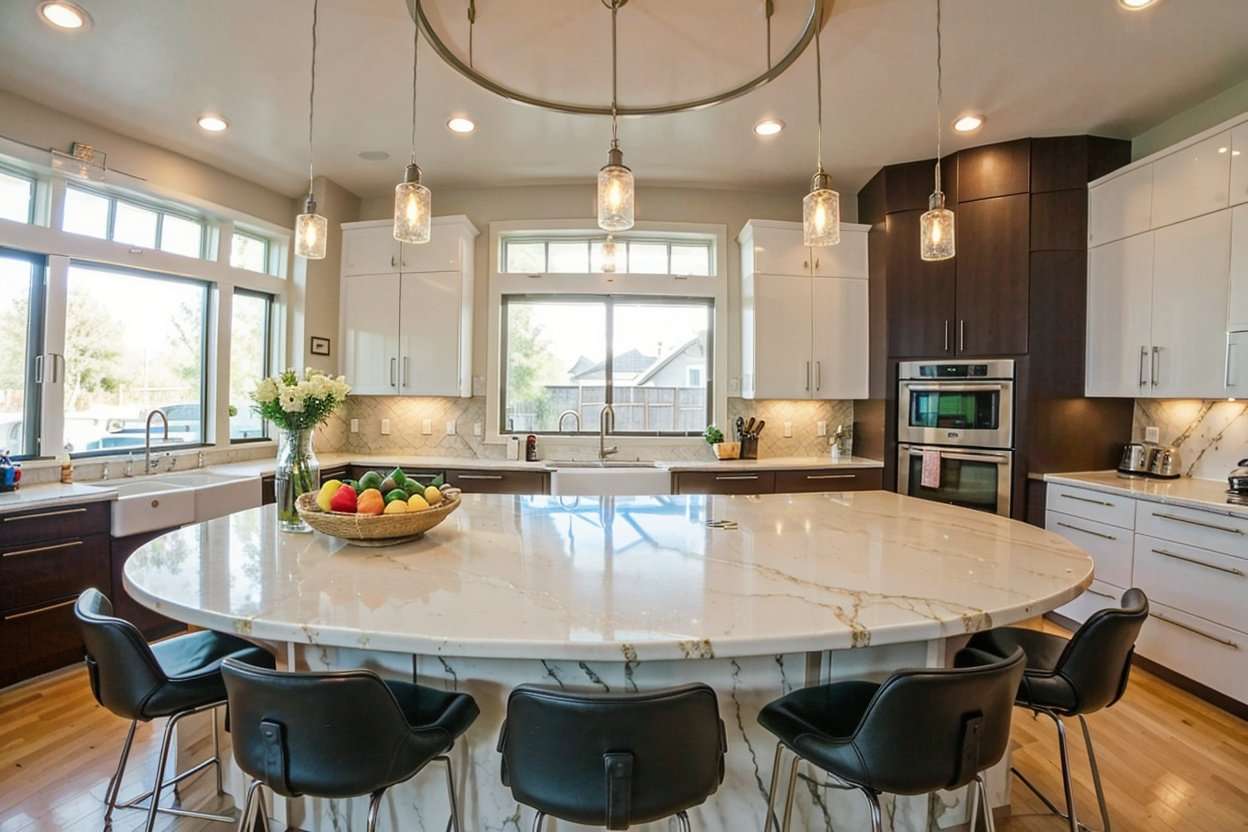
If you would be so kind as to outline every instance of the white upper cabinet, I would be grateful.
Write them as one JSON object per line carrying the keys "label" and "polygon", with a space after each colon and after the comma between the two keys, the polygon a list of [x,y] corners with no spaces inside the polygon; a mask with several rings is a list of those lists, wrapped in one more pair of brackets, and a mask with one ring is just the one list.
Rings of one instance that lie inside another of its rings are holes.
{"label": "white upper cabinet", "polygon": [[1089,250],[1086,347],[1086,393],[1090,396],[1130,397],[1145,395],[1151,379],[1151,328],[1153,281],[1154,234],[1150,231]]}
{"label": "white upper cabinet", "polygon": [[342,281],[341,307],[342,329],[340,337],[342,364],[340,370],[346,377],[355,395],[393,395],[399,393],[400,279],[399,275],[383,274],[353,276]]}
{"label": "white upper cabinet", "polygon": [[392,222],[379,223],[359,223],[343,224],[342,261],[341,274],[345,276],[374,274],[398,273],[400,269],[401,245],[394,239]]}
{"label": "white upper cabinet", "polygon": [[1202,397],[1224,393],[1231,224],[1231,212],[1220,211],[1159,229],[1155,232],[1150,395],[1162,397]]}
{"label": "white upper cabinet", "polygon": [[1232,129],[1230,144],[1231,150],[1230,169],[1230,204],[1248,203],[1248,121]]}
{"label": "white upper cabinet", "polygon": [[452,397],[461,395],[466,380],[461,377],[463,362],[459,361],[461,337],[461,275],[457,272],[402,274],[400,293],[400,361],[399,392],[404,395],[431,395]]}
{"label": "white upper cabinet", "polygon": [[809,274],[811,267],[811,250],[804,244],[800,223],[750,222],[743,231],[743,245],[747,238],[752,247],[753,272],[764,274],[799,275]]}
{"label": "white upper cabinet", "polygon": [[766,274],[753,277],[753,366],[743,369],[750,387],[746,393],[752,398],[807,399],[812,397],[814,367],[811,358],[812,317],[811,310],[812,291],[810,278],[801,276],[782,276]]}
{"label": "white upper cabinet", "polygon": [[465,249],[473,245],[473,239],[460,234],[446,233],[439,233],[435,230],[429,242],[421,245],[403,244],[399,257],[400,270],[404,272],[439,272],[458,271],[467,253]]}
{"label": "white upper cabinet", "polygon": [[864,226],[851,226],[843,223],[841,234],[841,242],[836,246],[815,248],[811,249],[813,274],[817,276],[857,278],[864,279],[868,278],[867,249],[867,241],[868,228]]}
{"label": "white upper cabinet", "polygon": [[1117,176],[1091,189],[1089,193],[1089,212],[1088,239],[1090,248],[1148,230],[1151,226],[1153,199],[1153,165],[1146,165]]}
{"label": "white upper cabinet", "polygon": [[868,399],[868,362],[864,359],[868,350],[868,282],[860,279],[837,278],[812,281],[812,321],[813,394],[813,398]]}
{"label": "white upper cabinet", "polygon": [[1242,204],[1233,209],[1232,214],[1230,281],[1228,322],[1230,330],[1248,330],[1248,204]]}
{"label": "white upper cabinet", "polygon": [[1229,203],[1230,148],[1231,132],[1227,131],[1190,145],[1159,159],[1153,165],[1152,227],[1157,228],[1227,207]]}

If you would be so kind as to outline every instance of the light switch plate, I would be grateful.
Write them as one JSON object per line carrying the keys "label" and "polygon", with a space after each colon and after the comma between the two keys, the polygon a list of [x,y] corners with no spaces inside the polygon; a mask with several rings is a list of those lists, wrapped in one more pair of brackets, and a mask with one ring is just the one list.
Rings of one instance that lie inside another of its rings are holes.
{"label": "light switch plate", "polygon": [[447,435],[456,435],[457,431],[456,422],[454,421],[446,421],[445,431]]}
{"label": "light switch plate", "polygon": [[792,438],[793,434],[792,429],[792,422],[786,421],[783,426],[783,438]]}
{"label": "light switch plate", "polygon": [[358,418],[352,418],[350,421],[350,433],[359,433],[359,422]]}
{"label": "light switch plate", "polygon": [[1160,434],[1158,426],[1146,426],[1145,431],[1145,441],[1154,443],[1158,443],[1160,440]]}
{"label": "light switch plate", "polygon": [[821,437],[826,436],[827,432],[827,422],[824,420],[819,420],[816,424],[816,436]]}
{"label": "light switch plate", "polygon": [[391,432],[390,420],[387,418],[383,418],[381,421],[380,432],[383,435],[389,435]]}
{"label": "light switch plate", "polygon": [[424,419],[422,423],[422,435],[432,435],[432,419]]}

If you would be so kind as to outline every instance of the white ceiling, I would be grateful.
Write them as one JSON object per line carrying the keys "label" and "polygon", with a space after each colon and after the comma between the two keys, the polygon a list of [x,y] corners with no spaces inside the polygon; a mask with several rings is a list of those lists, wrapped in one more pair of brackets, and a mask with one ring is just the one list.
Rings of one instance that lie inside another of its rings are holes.
{"label": "white ceiling", "polygon": [[[36,0],[0,0],[0,87],[190,156],[294,196],[305,187],[310,0],[78,0],[94,18],[90,30],[67,36],[36,19]],[[945,139],[951,148],[1021,136],[1090,132],[1127,138],[1248,76],[1246,0],[1164,0],[1146,12],[1124,12],[1115,0],[945,0],[946,122],[962,109],[986,112],[989,121],[977,135]],[[835,0],[825,25],[825,166],[842,189],[852,193],[882,164],[933,155],[934,147],[934,0]],[[412,24],[402,0],[321,0],[316,169],[360,195],[382,194],[396,181],[407,158]],[[814,53],[812,48],[782,78],[743,98],[708,110],[622,122],[621,142],[640,183],[788,188],[807,182],[815,163]],[[603,118],[554,114],[501,100],[471,85],[422,45],[417,159],[434,187],[585,180],[605,161],[610,126]],[[762,0],[632,0],[619,14],[621,102],[642,103],[692,97],[742,81],[765,66]],[[514,87],[561,99],[603,104],[609,97],[609,15],[598,0],[477,0],[476,66]],[[431,20],[462,55],[466,55],[466,0],[431,0]],[[773,55],[783,54],[796,37],[810,0],[775,0]],[[232,127],[223,135],[205,135],[194,122],[206,110],[225,114]],[[760,141],[750,128],[762,116],[778,116],[788,124],[781,136]],[[479,126],[472,137],[453,136],[444,125],[452,114],[468,114]],[[388,151],[388,161],[363,161],[360,151]]]}

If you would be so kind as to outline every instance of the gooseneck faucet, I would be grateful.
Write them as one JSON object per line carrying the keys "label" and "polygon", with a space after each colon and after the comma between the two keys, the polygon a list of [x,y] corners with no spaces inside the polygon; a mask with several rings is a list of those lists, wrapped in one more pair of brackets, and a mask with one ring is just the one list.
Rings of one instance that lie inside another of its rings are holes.
{"label": "gooseneck faucet", "polygon": [[571,416],[574,420],[575,432],[579,433],[581,429],[581,420],[580,413],[575,410],[569,409],[564,411],[559,415],[557,423],[557,432],[563,433],[563,425],[565,417]]}
{"label": "gooseneck faucet", "polygon": [[152,471],[150,435],[153,417],[158,415],[163,423],[163,438],[167,444],[169,436],[169,425],[167,417],[161,409],[153,409],[147,416],[145,427],[144,462],[144,473],[149,475]]}
{"label": "gooseneck faucet", "polygon": [[607,447],[605,443],[608,431],[614,430],[615,420],[615,413],[612,405],[608,403],[604,405],[600,413],[600,440],[599,459],[604,460],[609,456],[618,453],[619,449],[618,446]]}

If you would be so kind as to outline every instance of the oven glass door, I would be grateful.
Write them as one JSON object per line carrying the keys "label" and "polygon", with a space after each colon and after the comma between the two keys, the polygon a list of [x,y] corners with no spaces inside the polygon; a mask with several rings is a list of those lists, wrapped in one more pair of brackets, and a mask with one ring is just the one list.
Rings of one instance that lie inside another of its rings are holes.
{"label": "oven glass door", "polygon": [[918,442],[964,444],[1004,448],[1012,447],[1011,387],[1010,383],[968,383],[960,384],[903,382],[901,386],[901,420],[899,439]]}
{"label": "oven glass door", "polygon": [[1009,515],[1012,466],[1012,454],[1008,452],[967,452],[938,449],[941,455],[939,485],[923,486],[923,448],[902,445],[899,449],[899,491],[910,496],[1005,515]]}

